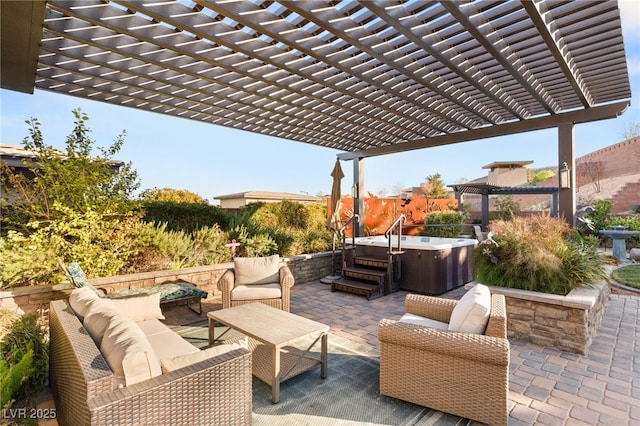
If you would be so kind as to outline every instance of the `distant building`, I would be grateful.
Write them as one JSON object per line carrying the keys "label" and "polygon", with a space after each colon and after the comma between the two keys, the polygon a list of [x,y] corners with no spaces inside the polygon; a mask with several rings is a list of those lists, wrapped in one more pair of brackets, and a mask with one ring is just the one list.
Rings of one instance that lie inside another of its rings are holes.
{"label": "distant building", "polygon": [[[0,143],[0,163],[10,168],[13,173],[23,175],[31,180],[35,177],[32,171],[34,169],[38,169],[39,165],[36,160],[36,155],[34,152],[27,150],[23,147],[18,145],[12,145]],[[4,179],[0,183],[0,198],[11,206],[13,198],[12,195],[14,191]],[[117,173],[122,166],[124,166],[124,162],[120,161],[110,161],[112,172]],[[60,152],[61,158],[64,158],[64,153]]]}
{"label": "distant building", "polygon": [[526,184],[528,181],[527,170],[526,166],[533,163],[533,161],[505,161],[501,162],[497,161],[481,167],[484,169],[489,169],[489,171],[485,182],[490,185],[501,186],[516,186]]}
{"label": "distant building", "polygon": [[281,192],[257,191],[247,191],[243,192],[217,196],[213,198],[220,201],[220,207],[224,209],[237,209],[255,202],[280,202],[285,200],[305,204],[324,202],[325,197],[309,196],[310,195]]}

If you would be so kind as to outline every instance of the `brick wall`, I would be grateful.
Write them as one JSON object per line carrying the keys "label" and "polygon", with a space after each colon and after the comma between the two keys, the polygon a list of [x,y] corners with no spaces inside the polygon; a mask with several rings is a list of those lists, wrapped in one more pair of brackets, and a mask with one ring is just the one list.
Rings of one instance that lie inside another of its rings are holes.
{"label": "brick wall", "polygon": [[[619,176],[632,175],[637,174],[640,169],[640,137],[635,137],[593,152],[576,159],[576,165],[579,172],[581,164],[594,163],[602,163],[602,178],[609,178]],[[590,183],[583,176],[577,176],[579,186]]]}

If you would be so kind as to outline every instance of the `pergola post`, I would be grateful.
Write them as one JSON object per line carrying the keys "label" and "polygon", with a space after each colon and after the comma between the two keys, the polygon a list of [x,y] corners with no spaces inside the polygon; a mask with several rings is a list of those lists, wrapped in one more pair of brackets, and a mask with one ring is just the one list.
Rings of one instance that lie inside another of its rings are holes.
{"label": "pergola post", "polygon": [[551,198],[550,215],[553,217],[558,217],[558,194],[559,193],[555,192],[551,194]]}
{"label": "pergola post", "polygon": [[458,211],[462,212],[464,210],[463,199],[463,192],[458,190],[458,188],[456,187],[454,187],[454,195],[457,201],[458,207]]}
{"label": "pergola post", "polygon": [[576,201],[576,189],[575,152],[574,123],[565,123],[558,126],[558,169],[560,178],[560,171],[566,163],[569,169],[568,187],[563,187],[561,180],[559,178],[559,187],[558,191],[559,203],[559,216],[563,218],[571,227],[575,227]]}
{"label": "pergola post", "polygon": [[364,160],[361,156],[353,159],[353,183],[352,190],[354,214],[358,214],[359,218],[358,227],[353,229],[355,236],[364,236],[365,234],[364,230],[365,216],[365,201],[364,196],[365,192],[364,187]]}
{"label": "pergola post", "polygon": [[481,203],[482,219],[482,229],[485,230],[487,229],[489,222],[489,191],[487,190],[483,190],[482,193]]}

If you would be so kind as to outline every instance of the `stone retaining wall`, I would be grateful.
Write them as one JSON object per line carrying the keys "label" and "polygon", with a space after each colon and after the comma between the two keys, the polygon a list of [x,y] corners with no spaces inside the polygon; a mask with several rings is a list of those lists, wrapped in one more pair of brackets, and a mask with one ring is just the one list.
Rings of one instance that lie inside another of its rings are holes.
{"label": "stone retaining wall", "polygon": [[581,354],[585,354],[592,341],[597,328],[601,322],[610,292],[610,288],[605,281],[593,286],[585,286],[574,289],[566,296],[560,296],[521,290],[498,287],[491,287],[492,292],[505,295],[507,311],[507,319],[508,337],[517,339],[548,347],[554,347],[564,351]]}
{"label": "stone retaining wall", "polygon": [[[141,288],[154,286],[158,284],[180,280],[190,282],[211,294],[217,293],[216,284],[221,275],[229,268],[233,268],[233,262],[214,265],[132,274],[103,278],[88,279],[89,283],[108,292],[129,288]],[[53,300],[67,298],[73,287],[70,283],[66,282],[56,285],[46,285],[20,288],[8,291],[0,291],[0,310],[15,310],[19,309],[26,313],[31,313],[39,310],[43,312],[47,311],[49,302]],[[289,257],[282,259],[290,268],[297,283],[313,281],[333,273],[332,258],[338,271],[342,260],[340,253],[336,252],[334,257],[330,251],[320,253],[301,255]]]}

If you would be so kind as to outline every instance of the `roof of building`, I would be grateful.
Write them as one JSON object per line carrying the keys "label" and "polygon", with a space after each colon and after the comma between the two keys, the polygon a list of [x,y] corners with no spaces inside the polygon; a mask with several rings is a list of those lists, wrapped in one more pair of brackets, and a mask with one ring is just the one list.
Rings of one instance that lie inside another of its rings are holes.
{"label": "roof of building", "polygon": [[[4,143],[0,143],[0,157],[5,164],[11,167],[21,168],[25,167],[23,160],[28,159],[36,159],[37,157],[34,152],[26,149],[22,146],[18,145],[13,145]],[[110,160],[108,161],[112,168],[121,168],[125,163],[119,160]],[[57,150],[61,158],[66,158],[66,155],[61,151]]]}
{"label": "roof of building", "polygon": [[526,166],[533,163],[533,161],[496,161],[482,167],[483,169],[487,169],[506,168],[517,168]]}
{"label": "roof of building", "polygon": [[241,198],[245,199],[268,200],[289,200],[302,201],[317,202],[323,200],[323,197],[309,196],[311,195],[282,192],[259,191],[251,190],[253,191],[248,191],[223,195],[216,196],[213,198],[218,200],[231,199],[236,199]]}

